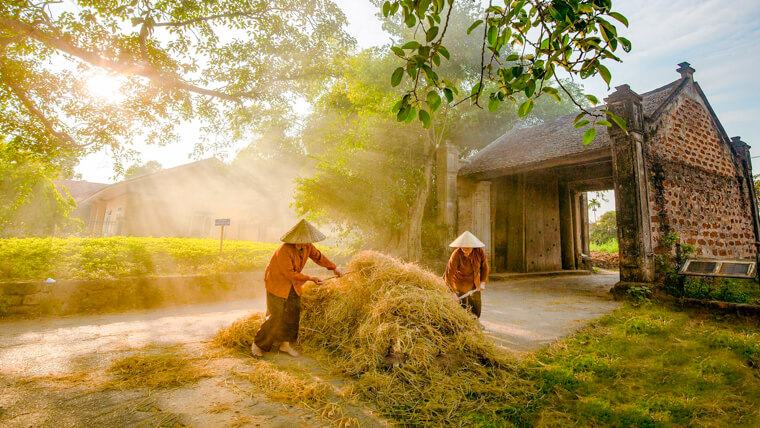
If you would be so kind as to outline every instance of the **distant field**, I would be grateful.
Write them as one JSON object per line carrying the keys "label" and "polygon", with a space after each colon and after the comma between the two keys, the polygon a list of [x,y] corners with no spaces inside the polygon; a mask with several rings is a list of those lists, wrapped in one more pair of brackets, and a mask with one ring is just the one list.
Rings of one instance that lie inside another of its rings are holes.
{"label": "distant field", "polygon": [[[242,241],[224,241],[224,255],[219,256],[219,241],[211,239],[129,237],[104,237],[100,238],[22,238],[0,239],[0,280],[55,279],[88,279],[153,275],[251,271],[264,268],[279,243],[269,243]],[[332,257],[342,254],[338,249],[320,248]]]}
{"label": "distant field", "polygon": [[610,253],[617,253],[619,250],[618,242],[617,239],[613,239],[600,245],[592,242],[590,244],[590,251],[596,251]]}

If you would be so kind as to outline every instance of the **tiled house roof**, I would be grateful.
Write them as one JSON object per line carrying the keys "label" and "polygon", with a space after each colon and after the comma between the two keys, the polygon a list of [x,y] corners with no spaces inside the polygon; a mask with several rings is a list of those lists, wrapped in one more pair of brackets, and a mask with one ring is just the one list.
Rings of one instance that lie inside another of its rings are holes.
{"label": "tiled house roof", "polygon": [[69,194],[76,202],[80,202],[99,190],[109,185],[105,183],[98,183],[79,180],[61,179],[54,182],[60,194],[64,194],[61,189],[61,188],[65,187]]}
{"label": "tiled house roof", "polygon": [[[593,142],[586,146],[582,145],[582,135],[588,127],[576,129],[572,122],[578,113],[574,113],[553,119],[542,124],[525,128],[514,128],[478,152],[459,170],[459,176],[513,168],[529,168],[550,160],[610,147],[611,143],[607,131],[602,127],[597,129],[597,135]],[[643,99],[642,104],[645,116],[650,117],[679,86],[680,79],[658,89],[642,94]]]}

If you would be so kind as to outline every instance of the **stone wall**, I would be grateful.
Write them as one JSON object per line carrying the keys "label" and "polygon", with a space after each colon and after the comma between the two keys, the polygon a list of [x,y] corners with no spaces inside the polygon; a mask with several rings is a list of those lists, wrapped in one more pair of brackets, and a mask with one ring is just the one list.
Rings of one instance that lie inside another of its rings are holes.
{"label": "stone wall", "polygon": [[646,145],[646,158],[648,177],[648,196],[651,215],[652,238],[657,248],[659,238],[671,232],[679,233],[682,243],[695,245],[697,255],[708,257],[750,259],[755,257],[754,234],[748,189],[742,178],[743,173],[735,165],[732,152],[727,142],[722,141],[709,112],[693,86],[684,89],[673,102],[668,105],[648,133],[650,137]]}
{"label": "stone wall", "polygon": [[43,281],[32,281],[0,283],[0,316],[18,316],[63,315],[83,313],[100,313],[204,302],[256,298],[265,296],[262,272],[203,275],[124,278],[99,280],[60,280],[54,283],[47,283]]}

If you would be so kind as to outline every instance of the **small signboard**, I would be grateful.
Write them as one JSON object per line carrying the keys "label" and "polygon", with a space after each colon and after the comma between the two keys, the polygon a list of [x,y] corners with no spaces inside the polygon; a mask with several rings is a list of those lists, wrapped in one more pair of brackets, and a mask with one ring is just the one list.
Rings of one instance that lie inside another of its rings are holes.
{"label": "small signboard", "polygon": [[231,223],[229,218],[225,219],[215,219],[215,226],[229,226]]}

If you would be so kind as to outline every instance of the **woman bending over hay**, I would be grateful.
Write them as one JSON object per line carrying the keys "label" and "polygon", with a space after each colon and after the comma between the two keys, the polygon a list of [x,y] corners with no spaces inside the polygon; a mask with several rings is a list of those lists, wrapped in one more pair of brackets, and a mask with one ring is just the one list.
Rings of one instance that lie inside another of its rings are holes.
{"label": "woman bending over hay", "polygon": [[485,253],[483,249],[485,245],[467,230],[449,245],[456,249],[451,256],[444,275],[444,279],[449,286],[457,295],[461,306],[475,315],[479,318],[481,314],[481,298],[480,291],[484,289],[488,278],[489,269]]}
{"label": "woman bending over hay", "polygon": [[280,239],[284,242],[275,252],[265,270],[265,285],[267,292],[267,318],[257,333],[251,347],[251,352],[254,357],[262,357],[263,353],[270,351],[274,343],[280,342],[279,350],[294,356],[299,355],[291,344],[297,340],[301,307],[300,300],[303,284],[309,280],[319,284],[323,283],[320,278],[309,276],[301,273],[309,258],[319,265],[333,271],[337,277],[343,276],[341,271],[312,244],[324,240],[325,236],[312,225],[303,219],[297,224]]}

